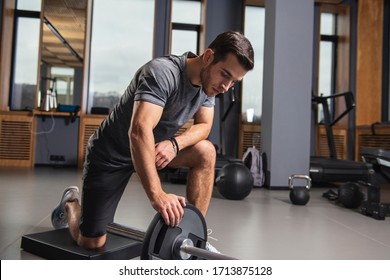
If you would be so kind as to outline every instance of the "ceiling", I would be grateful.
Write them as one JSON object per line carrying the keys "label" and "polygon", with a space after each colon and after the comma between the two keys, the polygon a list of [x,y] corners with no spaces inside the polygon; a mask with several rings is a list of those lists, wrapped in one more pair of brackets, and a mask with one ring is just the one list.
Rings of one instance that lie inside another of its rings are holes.
{"label": "ceiling", "polygon": [[[45,0],[44,2],[43,15],[65,40],[65,44],[50,30],[47,24],[43,24],[42,48],[41,53],[41,60],[45,63],[53,66],[66,67],[81,67],[84,56],[84,47],[86,20],[86,16],[87,0]],[[67,46],[67,43],[77,54],[78,55],[73,54]]]}

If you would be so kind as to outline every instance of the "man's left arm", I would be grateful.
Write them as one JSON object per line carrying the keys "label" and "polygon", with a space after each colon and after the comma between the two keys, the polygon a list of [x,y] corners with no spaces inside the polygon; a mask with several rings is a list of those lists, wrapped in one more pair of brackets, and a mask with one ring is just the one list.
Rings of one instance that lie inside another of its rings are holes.
{"label": "man's left arm", "polygon": [[193,125],[181,134],[175,137],[178,144],[180,150],[193,145],[203,140],[207,139],[210,133],[212,126],[214,114],[214,107],[208,107],[202,106],[199,110],[194,116],[194,121]]}
{"label": "man's left arm", "polygon": [[[186,130],[181,134],[175,137],[177,144],[177,149],[182,150],[199,142],[207,138],[211,130],[213,120],[214,112],[214,107],[207,107],[203,106],[194,116],[194,122],[192,126]],[[166,167],[176,156],[175,151],[170,140],[166,140],[156,144],[156,165],[157,169],[162,169]]]}

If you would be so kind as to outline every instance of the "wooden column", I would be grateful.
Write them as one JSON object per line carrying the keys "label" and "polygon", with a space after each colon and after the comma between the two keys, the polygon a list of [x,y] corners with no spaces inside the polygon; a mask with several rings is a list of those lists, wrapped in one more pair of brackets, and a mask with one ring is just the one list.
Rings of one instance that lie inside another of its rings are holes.
{"label": "wooden column", "polygon": [[0,110],[7,111],[8,104],[8,100],[10,85],[10,80],[12,57],[12,45],[14,18],[14,14],[15,0],[4,0],[3,5],[2,31],[1,33],[2,37],[0,41],[1,42],[0,51]]}
{"label": "wooden column", "polygon": [[381,121],[381,107],[382,85],[382,68],[383,22],[384,0],[358,0],[358,27],[357,50],[357,71],[356,94],[356,125],[363,125]]}

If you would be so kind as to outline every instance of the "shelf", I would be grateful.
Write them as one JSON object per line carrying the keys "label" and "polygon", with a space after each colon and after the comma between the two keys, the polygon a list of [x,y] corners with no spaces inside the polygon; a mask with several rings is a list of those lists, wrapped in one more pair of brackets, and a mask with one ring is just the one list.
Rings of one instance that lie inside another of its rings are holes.
{"label": "shelf", "polygon": [[[65,117],[69,117],[70,115],[70,113],[68,112],[61,112],[51,111],[47,112],[47,111],[34,110],[33,114],[37,116],[56,116],[60,117],[64,116]],[[77,117],[81,116],[80,115],[79,111],[77,114]]]}

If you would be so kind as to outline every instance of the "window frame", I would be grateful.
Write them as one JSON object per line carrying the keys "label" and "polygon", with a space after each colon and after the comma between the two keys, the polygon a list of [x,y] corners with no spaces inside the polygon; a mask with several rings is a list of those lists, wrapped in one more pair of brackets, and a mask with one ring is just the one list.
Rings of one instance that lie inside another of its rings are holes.
{"label": "window frame", "polygon": [[[196,53],[199,54],[200,50],[200,29],[201,31],[200,25],[194,24],[180,23],[172,22],[171,34],[171,38],[172,38],[172,34],[174,30],[187,31],[196,32],[197,34],[196,39],[197,37],[196,48]],[[172,41],[171,39],[170,49],[170,53],[171,53],[172,45]],[[189,0],[192,1],[194,0]]]}
{"label": "window frame", "polygon": [[[169,53],[173,52],[172,51],[172,43],[173,31],[175,30],[196,32],[197,34],[196,39],[197,37],[196,48],[196,53],[199,54],[200,52],[200,48],[201,28],[201,24],[203,23],[198,24],[194,24],[177,22],[173,22],[172,19],[172,12],[173,0],[171,0],[171,25],[170,36]],[[182,0],[180,1],[184,1],[199,2],[201,6],[202,4],[202,0]]]}

